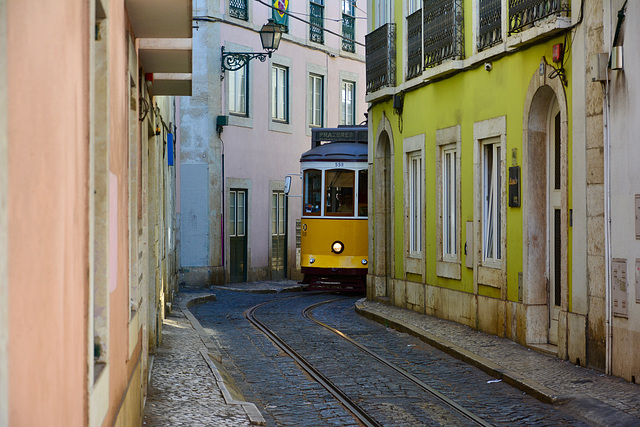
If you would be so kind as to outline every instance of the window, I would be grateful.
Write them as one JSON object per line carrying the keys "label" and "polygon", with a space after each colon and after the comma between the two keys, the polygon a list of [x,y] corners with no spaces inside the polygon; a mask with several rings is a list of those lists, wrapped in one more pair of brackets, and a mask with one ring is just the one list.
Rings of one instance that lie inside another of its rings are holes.
{"label": "window", "polygon": [[321,211],[321,194],[322,176],[320,170],[306,170],[304,173],[304,189],[303,187],[304,195],[304,210],[303,215],[320,215]]}
{"label": "window", "polygon": [[358,210],[357,215],[363,217],[368,217],[368,169],[363,169],[358,171]]}
{"label": "window", "polygon": [[354,125],[355,117],[355,104],[354,100],[355,90],[355,83],[348,81],[343,81],[341,91],[341,103],[340,120],[340,124],[347,125]]}
{"label": "window", "polygon": [[229,71],[229,113],[237,115],[247,115],[247,98],[248,86],[247,71],[248,67],[246,66],[234,71]]}
{"label": "window", "polygon": [[355,175],[353,170],[345,170],[337,169],[335,170],[327,170],[325,178],[325,192],[326,196],[325,205],[325,215],[344,216],[354,216],[354,177]]}
{"label": "window", "polygon": [[283,122],[288,122],[288,68],[274,65],[272,68],[272,120]]}
{"label": "window", "polygon": [[248,19],[247,4],[247,0],[229,0],[229,15],[234,18],[241,19],[247,21]]}
{"label": "window", "polygon": [[230,190],[229,213],[229,237],[240,237],[245,235],[245,221],[246,191],[240,190]]}
{"label": "window", "polygon": [[500,168],[501,162],[501,148],[498,140],[493,139],[483,143],[481,149],[482,153],[482,249],[483,261],[498,261],[502,259],[501,246],[501,205],[502,191],[501,172]]}
{"label": "window", "polygon": [[375,2],[375,28],[378,28],[385,24],[390,23],[391,11],[391,6],[393,2],[389,0],[380,0]]}
{"label": "window", "polygon": [[419,10],[422,6],[422,1],[420,0],[408,0],[407,5],[407,16]]}
{"label": "window", "polygon": [[442,150],[442,249],[442,258],[446,261],[457,261],[457,250],[458,246],[457,237],[457,178],[458,173],[456,167],[456,152],[455,148],[446,148]]}
{"label": "window", "polygon": [[320,43],[324,43],[324,0],[310,0],[310,23],[311,23],[310,27],[309,40],[315,42]]}
{"label": "window", "polygon": [[279,236],[285,234],[285,194],[282,192],[272,192],[272,204],[271,227],[271,232],[272,236]]}
{"label": "window", "polygon": [[309,120],[309,125],[313,127],[321,127],[323,124],[323,77],[318,75],[310,74],[309,77],[308,112]]}
{"label": "window", "polygon": [[353,40],[355,39],[355,9],[354,4],[355,0],[342,0],[342,33],[343,37],[342,42],[342,50],[349,52],[355,52],[355,44]]}
{"label": "window", "polygon": [[411,255],[419,255],[422,250],[422,240],[421,238],[422,232],[422,160],[420,150],[409,154],[408,164],[409,166],[409,240],[409,251]]}

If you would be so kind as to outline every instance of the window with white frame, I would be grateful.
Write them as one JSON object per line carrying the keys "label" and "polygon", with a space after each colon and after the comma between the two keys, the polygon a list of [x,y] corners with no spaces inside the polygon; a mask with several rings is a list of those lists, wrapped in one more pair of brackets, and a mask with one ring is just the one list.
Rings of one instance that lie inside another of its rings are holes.
{"label": "window with white frame", "polygon": [[457,261],[458,257],[457,251],[458,246],[457,235],[457,182],[458,176],[455,145],[443,148],[441,161],[442,177],[442,255],[443,261]]}
{"label": "window with white frame", "polygon": [[422,251],[422,180],[422,159],[420,151],[415,151],[408,154],[409,190],[409,251],[411,255],[420,255]]}
{"label": "window with white frame", "polygon": [[309,124],[312,127],[319,127],[323,126],[323,89],[324,91],[323,82],[323,76],[311,74],[309,76],[308,110]]}
{"label": "window with white frame", "polygon": [[343,81],[341,89],[341,107],[340,124],[347,125],[354,125],[355,117],[355,104],[354,100],[355,92],[355,83],[348,81]]}
{"label": "window with white frame", "polygon": [[501,232],[502,226],[501,209],[503,185],[501,174],[501,147],[499,138],[492,138],[482,142],[481,150],[482,196],[482,256],[483,262],[498,262],[502,259],[501,240]]}
{"label": "window with white frame", "polygon": [[378,28],[385,24],[389,23],[392,15],[391,12],[391,6],[393,3],[393,1],[387,0],[380,0],[375,2],[375,27]]}
{"label": "window with white frame", "polygon": [[229,71],[229,113],[231,114],[247,116],[247,95],[248,91],[247,66],[246,66],[234,71]]}
{"label": "window with white frame", "polygon": [[273,65],[272,70],[272,120],[283,122],[288,122],[288,97],[289,93],[288,86],[288,68],[277,65]]}
{"label": "window with white frame", "polygon": [[418,10],[422,7],[422,1],[420,0],[408,0],[407,3],[407,16],[410,15]]}

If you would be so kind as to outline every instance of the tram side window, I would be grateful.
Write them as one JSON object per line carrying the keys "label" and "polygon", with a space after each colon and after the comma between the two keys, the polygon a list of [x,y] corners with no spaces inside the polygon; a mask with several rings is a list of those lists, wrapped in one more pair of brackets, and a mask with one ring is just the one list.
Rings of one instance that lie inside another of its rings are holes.
{"label": "tram side window", "polygon": [[368,215],[368,169],[358,170],[358,216],[367,217]]}
{"label": "tram side window", "polygon": [[304,215],[320,215],[321,201],[321,170],[306,170],[304,173]]}
{"label": "tram side window", "polygon": [[350,170],[327,170],[325,178],[325,191],[326,197],[325,210],[325,214],[339,216],[354,216],[354,171]]}

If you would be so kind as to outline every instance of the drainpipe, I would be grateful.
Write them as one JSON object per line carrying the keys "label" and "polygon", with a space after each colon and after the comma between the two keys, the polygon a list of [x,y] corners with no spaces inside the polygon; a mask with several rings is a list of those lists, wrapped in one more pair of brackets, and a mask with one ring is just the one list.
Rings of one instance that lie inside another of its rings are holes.
{"label": "drainpipe", "polygon": [[605,238],[605,296],[606,318],[606,335],[605,348],[606,352],[605,365],[605,373],[611,375],[612,333],[612,307],[611,270],[610,266],[611,262],[611,238],[610,209],[610,110],[609,77],[606,69],[604,109],[604,125],[605,129],[604,136],[604,217],[605,226],[604,228]]}

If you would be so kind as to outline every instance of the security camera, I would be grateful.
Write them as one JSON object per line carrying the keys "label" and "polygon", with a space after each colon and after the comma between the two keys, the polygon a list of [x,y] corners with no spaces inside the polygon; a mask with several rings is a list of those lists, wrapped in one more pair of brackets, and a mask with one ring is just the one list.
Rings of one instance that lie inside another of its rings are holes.
{"label": "security camera", "polygon": [[484,65],[484,69],[487,71],[491,71],[492,69],[492,63],[485,63]]}

